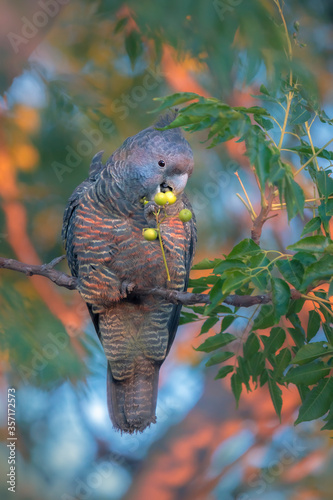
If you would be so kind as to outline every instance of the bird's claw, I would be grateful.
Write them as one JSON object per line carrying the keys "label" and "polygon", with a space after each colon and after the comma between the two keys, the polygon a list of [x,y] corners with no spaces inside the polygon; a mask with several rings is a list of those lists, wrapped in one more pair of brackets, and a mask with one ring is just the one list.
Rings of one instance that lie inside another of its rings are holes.
{"label": "bird's claw", "polygon": [[148,223],[155,222],[157,213],[160,208],[154,201],[149,201],[144,207],[144,216],[146,220]]}
{"label": "bird's claw", "polygon": [[125,298],[134,290],[135,286],[135,284],[129,281],[126,280],[121,283],[120,294],[121,292],[121,298]]}

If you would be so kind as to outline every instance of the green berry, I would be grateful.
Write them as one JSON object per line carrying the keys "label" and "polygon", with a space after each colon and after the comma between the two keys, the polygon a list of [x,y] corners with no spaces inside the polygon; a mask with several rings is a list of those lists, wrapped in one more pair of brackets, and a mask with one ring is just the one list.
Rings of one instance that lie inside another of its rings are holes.
{"label": "green berry", "polygon": [[186,222],[190,221],[192,217],[192,213],[191,211],[187,209],[184,209],[179,212],[179,219],[184,222]]}
{"label": "green berry", "polygon": [[170,205],[175,203],[177,199],[177,198],[172,191],[167,191],[165,194],[167,201]]}
{"label": "green berry", "polygon": [[154,200],[156,204],[162,206],[166,204],[167,202],[167,198],[165,193],[161,192],[160,192],[155,195]]}
{"label": "green berry", "polygon": [[149,228],[150,229],[145,229],[143,234],[145,239],[148,241],[152,241],[156,240],[157,236],[157,231],[155,229]]}

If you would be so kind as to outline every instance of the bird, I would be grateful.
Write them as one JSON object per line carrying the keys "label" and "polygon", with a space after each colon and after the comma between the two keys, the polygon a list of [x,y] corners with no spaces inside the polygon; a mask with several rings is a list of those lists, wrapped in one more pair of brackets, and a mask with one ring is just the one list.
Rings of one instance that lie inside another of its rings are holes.
{"label": "bird", "polygon": [[[79,293],[86,303],[94,326],[107,358],[107,405],[112,424],[116,430],[126,433],[142,432],[156,421],[156,411],[159,371],[173,343],[178,326],[182,304],[169,303],[163,298],[154,295],[153,289],[157,287],[181,291],[187,290],[197,239],[195,215],[190,221],[184,222],[177,216],[182,209],[193,210],[184,190],[193,170],[194,163],[192,150],[179,127],[165,129],[175,118],[176,112],[169,112],[159,117],[153,125],[126,139],[103,165],[103,150],[93,157],[88,176],[74,191],[69,199],[64,213],[62,233],[68,263],[72,276],[77,278]],[[178,200],[166,209],[167,215],[159,226],[162,247],[159,240],[147,241],[143,236],[144,228],[156,228],[156,205],[154,198],[157,193],[172,191]],[[170,278],[169,282],[163,259],[162,246],[164,251]],[[148,289],[151,293],[139,294],[141,288]]]}

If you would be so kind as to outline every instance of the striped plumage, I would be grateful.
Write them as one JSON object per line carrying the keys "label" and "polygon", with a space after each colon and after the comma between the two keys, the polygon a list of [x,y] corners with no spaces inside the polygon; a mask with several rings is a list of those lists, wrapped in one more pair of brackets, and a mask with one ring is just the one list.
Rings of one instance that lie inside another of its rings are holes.
{"label": "striped plumage", "polygon": [[[181,306],[171,304],[153,295],[137,295],[131,291],[134,286],[147,288],[160,287],[186,290],[196,240],[195,221],[182,223],[177,216],[182,207],[192,209],[182,188],[193,168],[192,154],[189,146],[178,129],[160,132],[151,127],[128,139],[103,166],[101,162],[102,152],[95,156],[91,165],[89,178],[76,189],[69,200],[64,216],[63,234],[69,266],[73,275],[79,277],[79,291],[86,302],[96,330],[108,360],[108,406],[113,425],[124,432],[142,431],[156,419],[155,414],[159,369],[171,346],[177,329]],[[156,222],[152,210],[152,202],[144,207],[140,199],[145,196],[152,201],[154,193],[161,189],[161,185],[169,185],[177,195],[177,202],[166,209],[169,216],[161,225],[161,233],[171,279],[168,283],[159,241],[146,241],[142,235],[143,228],[154,227]],[[166,162],[166,168],[158,167],[158,160],[163,156]],[[158,126],[169,123],[164,117]]]}

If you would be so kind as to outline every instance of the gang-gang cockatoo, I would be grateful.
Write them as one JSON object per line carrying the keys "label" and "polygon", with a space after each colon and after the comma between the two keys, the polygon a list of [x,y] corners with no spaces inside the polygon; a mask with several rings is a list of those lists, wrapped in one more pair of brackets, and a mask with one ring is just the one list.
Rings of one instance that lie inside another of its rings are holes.
{"label": "gang-gang cockatoo", "polygon": [[[187,289],[190,270],[196,243],[195,218],[183,223],[178,216],[181,209],[192,209],[184,191],[187,181],[193,170],[193,156],[190,146],[183,136],[180,129],[156,130],[167,125],[174,119],[174,115],[169,114],[162,117],[152,126],[127,139],[111,156],[103,166],[101,159],[103,152],[99,153],[93,158],[88,178],[77,187],[70,198],[65,211],[62,236],[65,242],[67,258],[72,275],[78,278],[78,290],[87,304],[91,317],[107,358],[107,399],[110,416],[115,428],[130,433],[143,430],[157,419],[155,415],[159,370],[169,351],[174,339],[178,325],[181,306],[172,304],[154,294],[142,295],[135,293],[136,289],[168,288],[183,291]],[[160,224],[160,232],[170,277],[168,282],[159,239],[148,241],[143,237],[143,228],[156,227],[156,205],[153,200],[158,192],[172,191],[177,197],[177,202],[167,207],[168,217]],[[142,198],[150,201],[143,205]]]}

